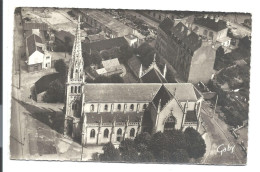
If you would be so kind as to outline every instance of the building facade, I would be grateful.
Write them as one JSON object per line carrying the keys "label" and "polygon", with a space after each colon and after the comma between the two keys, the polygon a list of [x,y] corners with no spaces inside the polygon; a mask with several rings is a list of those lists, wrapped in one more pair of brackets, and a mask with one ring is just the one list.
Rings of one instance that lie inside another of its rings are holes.
{"label": "building facade", "polygon": [[160,57],[166,59],[171,66],[175,69],[178,74],[178,78],[179,82],[188,82],[196,84],[200,81],[207,83],[211,77],[214,72],[213,67],[214,66],[216,50],[212,46],[211,44],[206,41],[203,41],[201,37],[191,30],[180,21],[176,26],[171,19],[167,18],[162,22],[161,22],[158,29],[158,33],[156,41],[155,47]]}
{"label": "building facade", "polygon": [[191,83],[154,83],[116,84],[92,84],[84,82],[84,74],[83,70],[84,64],[81,51],[80,30],[80,23],[78,26],[72,53],[72,58],[69,66],[66,90],[66,110],[64,125],[64,134],[69,136],[79,141],[84,145],[98,145],[110,142],[114,144],[118,144],[123,140],[127,138],[134,139],[136,135],[142,132],[148,132],[152,133],[176,129],[184,130],[188,127],[192,127],[198,130],[200,125],[200,109],[203,98],[197,89]]}

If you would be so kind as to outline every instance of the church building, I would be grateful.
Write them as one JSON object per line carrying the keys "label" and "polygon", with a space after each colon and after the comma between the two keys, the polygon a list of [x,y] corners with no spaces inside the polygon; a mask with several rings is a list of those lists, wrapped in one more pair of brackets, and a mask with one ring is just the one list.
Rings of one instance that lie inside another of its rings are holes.
{"label": "church building", "polygon": [[[134,139],[136,135],[142,132],[146,132],[153,133],[176,129],[184,130],[188,127],[192,127],[198,130],[200,125],[200,111],[203,98],[199,91],[190,83],[169,83],[165,82],[153,83],[138,83],[102,84],[86,83],[83,69],[84,63],[82,56],[80,34],[80,17],[78,24],[69,67],[66,89],[66,96],[64,130],[64,134],[69,136],[76,140],[80,141],[84,145],[101,145],[110,142],[114,144],[118,144],[123,140],[127,138]],[[156,67],[153,63],[150,68],[145,71],[140,70],[140,77],[141,79],[151,71],[153,70],[163,79],[165,74],[158,73]]]}

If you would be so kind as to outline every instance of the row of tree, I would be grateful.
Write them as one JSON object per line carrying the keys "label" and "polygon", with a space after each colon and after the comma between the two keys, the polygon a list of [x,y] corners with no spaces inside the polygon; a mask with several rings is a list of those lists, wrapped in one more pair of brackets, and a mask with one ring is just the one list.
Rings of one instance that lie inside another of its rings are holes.
{"label": "row of tree", "polygon": [[119,148],[120,149],[116,149],[112,143],[107,143],[103,148],[104,153],[99,156],[99,161],[114,161],[137,162],[149,162],[172,163],[188,163],[191,158],[195,158],[196,159],[201,157],[205,154],[206,150],[206,146],[205,142],[201,136],[197,131],[192,128],[187,128],[184,132],[177,130],[168,131],[163,133],[162,132],[158,132],[152,135],[146,132],[140,134],[136,136],[135,140],[126,139],[120,143]]}

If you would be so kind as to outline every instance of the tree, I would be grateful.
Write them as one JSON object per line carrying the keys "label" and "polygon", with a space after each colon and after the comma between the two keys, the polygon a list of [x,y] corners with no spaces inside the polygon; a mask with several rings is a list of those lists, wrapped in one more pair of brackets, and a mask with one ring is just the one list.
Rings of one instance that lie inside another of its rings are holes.
{"label": "tree", "polygon": [[49,84],[49,87],[46,92],[43,96],[43,101],[49,103],[56,103],[58,102],[63,103],[64,101],[65,90],[64,83],[59,79],[57,79],[53,81]]}
{"label": "tree", "polygon": [[144,152],[148,150],[149,143],[151,139],[151,135],[147,132],[144,132],[136,136],[136,138],[134,140],[136,147],[136,149],[140,152]]}
{"label": "tree", "polygon": [[206,145],[204,140],[200,134],[194,129],[190,127],[186,129],[185,132],[184,132],[187,144],[187,153],[188,153],[190,158],[194,158],[196,159],[201,157],[205,154],[206,150]]}
{"label": "tree", "polygon": [[104,153],[100,155],[100,160],[103,161],[120,161],[121,157],[120,159],[120,154],[119,150],[115,148],[113,144],[110,142],[106,144],[103,147],[103,149]]}
{"label": "tree", "polygon": [[144,151],[143,153],[142,151],[139,157],[139,161],[142,162],[155,162],[156,161],[153,154],[149,151]]}
{"label": "tree", "polygon": [[176,151],[172,153],[171,158],[171,162],[176,163],[185,163],[189,162],[189,156],[186,150],[182,149],[180,149],[176,150]]}
{"label": "tree", "polygon": [[129,139],[127,139],[123,140],[120,144],[119,149],[122,155],[122,159],[125,161],[130,162],[134,162],[138,161],[138,153],[136,149],[135,150],[135,145],[133,140]]}
{"label": "tree", "polygon": [[63,59],[61,59],[57,60],[54,64],[54,67],[56,71],[64,76],[65,76],[67,72],[67,68],[65,63]]}
{"label": "tree", "polygon": [[155,156],[156,160],[165,162],[166,158],[167,160],[169,156],[167,149],[168,149],[168,143],[169,141],[165,134],[162,133],[162,132],[159,132],[155,133],[152,137],[149,145],[149,149],[153,154]]}
{"label": "tree", "polygon": [[174,154],[172,153],[179,149],[186,149],[187,145],[186,140],[184,133],[180,130],[173,130],[165,132],[165,134],[169,141],[168,148],[168,152],[169,150],[170,154]]}

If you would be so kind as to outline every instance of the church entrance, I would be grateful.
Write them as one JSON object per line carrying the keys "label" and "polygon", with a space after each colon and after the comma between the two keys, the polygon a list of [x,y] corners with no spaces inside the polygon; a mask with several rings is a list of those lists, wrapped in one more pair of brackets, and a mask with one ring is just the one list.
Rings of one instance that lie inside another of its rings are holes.
{"label": "church entrance", "polygon": [[174,116],[169,116],[166,120],[164,126],[164,131],[174,130],[175,129],[176,119]]}

